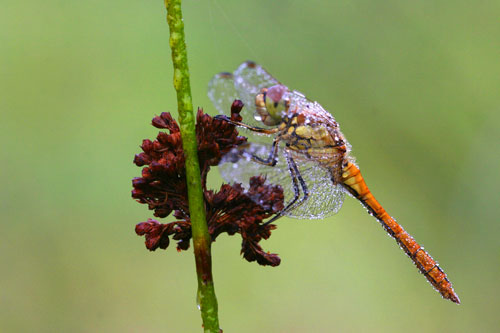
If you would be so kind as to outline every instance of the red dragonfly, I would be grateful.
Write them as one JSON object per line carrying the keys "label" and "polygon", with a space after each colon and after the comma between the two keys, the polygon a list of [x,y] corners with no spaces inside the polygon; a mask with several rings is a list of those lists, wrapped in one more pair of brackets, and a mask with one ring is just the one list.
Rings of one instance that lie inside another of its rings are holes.
{"label": "red dragonfly", "polygon": [[215,75],[209,84],[208,95],[220,113],[224,113],[235,99],[241,99],[245,105],[242,112],[245,123],[231,121],[227,116],[217,116],[256,135],[251,143],[226,155],[220,168],[223,176],[227,181],[234,181],[247,184],[250,177],[259,174],[264,174],[271,183],[283,185],[285,196],[285,208],[267,223],[271,223],[281,216],[310,219],[321,218],[334,214],[341,208],[346,192],[358,200],[381,224],[384,228],[396,241],[436,290],[445,298],[459,304],[459,299],[446,275],[436,262],[382,207],[369,190],[354,159],[350,153],[351,149],[333,116],[318,103],[310,100],[300,93],[292,90],[282,84],[261,67],[253,62],[247,61],[240,65],[234,73],[222,73]]}

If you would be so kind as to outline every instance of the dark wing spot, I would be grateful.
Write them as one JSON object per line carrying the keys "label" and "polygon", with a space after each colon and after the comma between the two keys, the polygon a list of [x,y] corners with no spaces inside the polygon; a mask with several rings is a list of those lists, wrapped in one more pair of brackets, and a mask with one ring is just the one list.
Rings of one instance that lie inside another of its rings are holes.
{"label": "dark wing spot", "polygon": [[249,60],[247,61],[246,62],[246,63],[248,67],[253,69],[254,68],[258,65],[253,61]]}

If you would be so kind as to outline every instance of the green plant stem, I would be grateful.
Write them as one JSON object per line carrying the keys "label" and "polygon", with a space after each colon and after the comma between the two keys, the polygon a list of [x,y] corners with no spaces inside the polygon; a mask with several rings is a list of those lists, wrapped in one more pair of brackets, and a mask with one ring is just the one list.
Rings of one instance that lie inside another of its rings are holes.
{"label": "green plant stem", "polygon": [[184,32],[184,24],[182,20],[181,0],[164,0],[167,11],[167,20],[170,31],[170,44],[174,69],[174,84],[177,94],[178,109],[180,128],[186,164],[186,175],[188,192],[189,208],[192,230],[192,235],[198,282],[197,300],[198,300],[205,332],[219,333],[218,307],[213,284],[211,257],[211,240],[206,221],[203,193],[201,184],[200,169],[198,161],[195,125],[195,119],[192,102]]}

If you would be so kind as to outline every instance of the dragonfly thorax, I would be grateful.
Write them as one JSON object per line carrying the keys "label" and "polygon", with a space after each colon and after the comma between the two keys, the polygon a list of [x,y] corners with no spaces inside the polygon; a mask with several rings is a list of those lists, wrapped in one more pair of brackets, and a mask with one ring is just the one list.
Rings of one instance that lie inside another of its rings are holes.
{"label": "dragonfly thorax", "polygon": [[256,109],[255,119],[269,126],[276,125],[280,123],[289,106],[289,101],[287,97],[288,87],[281,85],[275,85],[268,88],[263,88],[260,93],[256,95],[255,101]]}

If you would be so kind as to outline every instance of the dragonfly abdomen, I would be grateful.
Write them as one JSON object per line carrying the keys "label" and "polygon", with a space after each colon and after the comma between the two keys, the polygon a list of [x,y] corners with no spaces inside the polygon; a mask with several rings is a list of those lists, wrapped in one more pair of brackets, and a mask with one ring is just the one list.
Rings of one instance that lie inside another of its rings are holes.
{"label": "dragonfly abdomen", "polygon": [[358,167],[349,161],[342,169],[342,180],[345,188],[365,206],[372,215],[381,223],[384,228],[397,242],[414,263],[420,271],[440,294],[445,298],[459,304],[460,300],[453,290],[452,285],[443,271],[432,257],[414,240],[412,236],[403,229],[385,210],[374,197],[368,188],[364,180]]}

